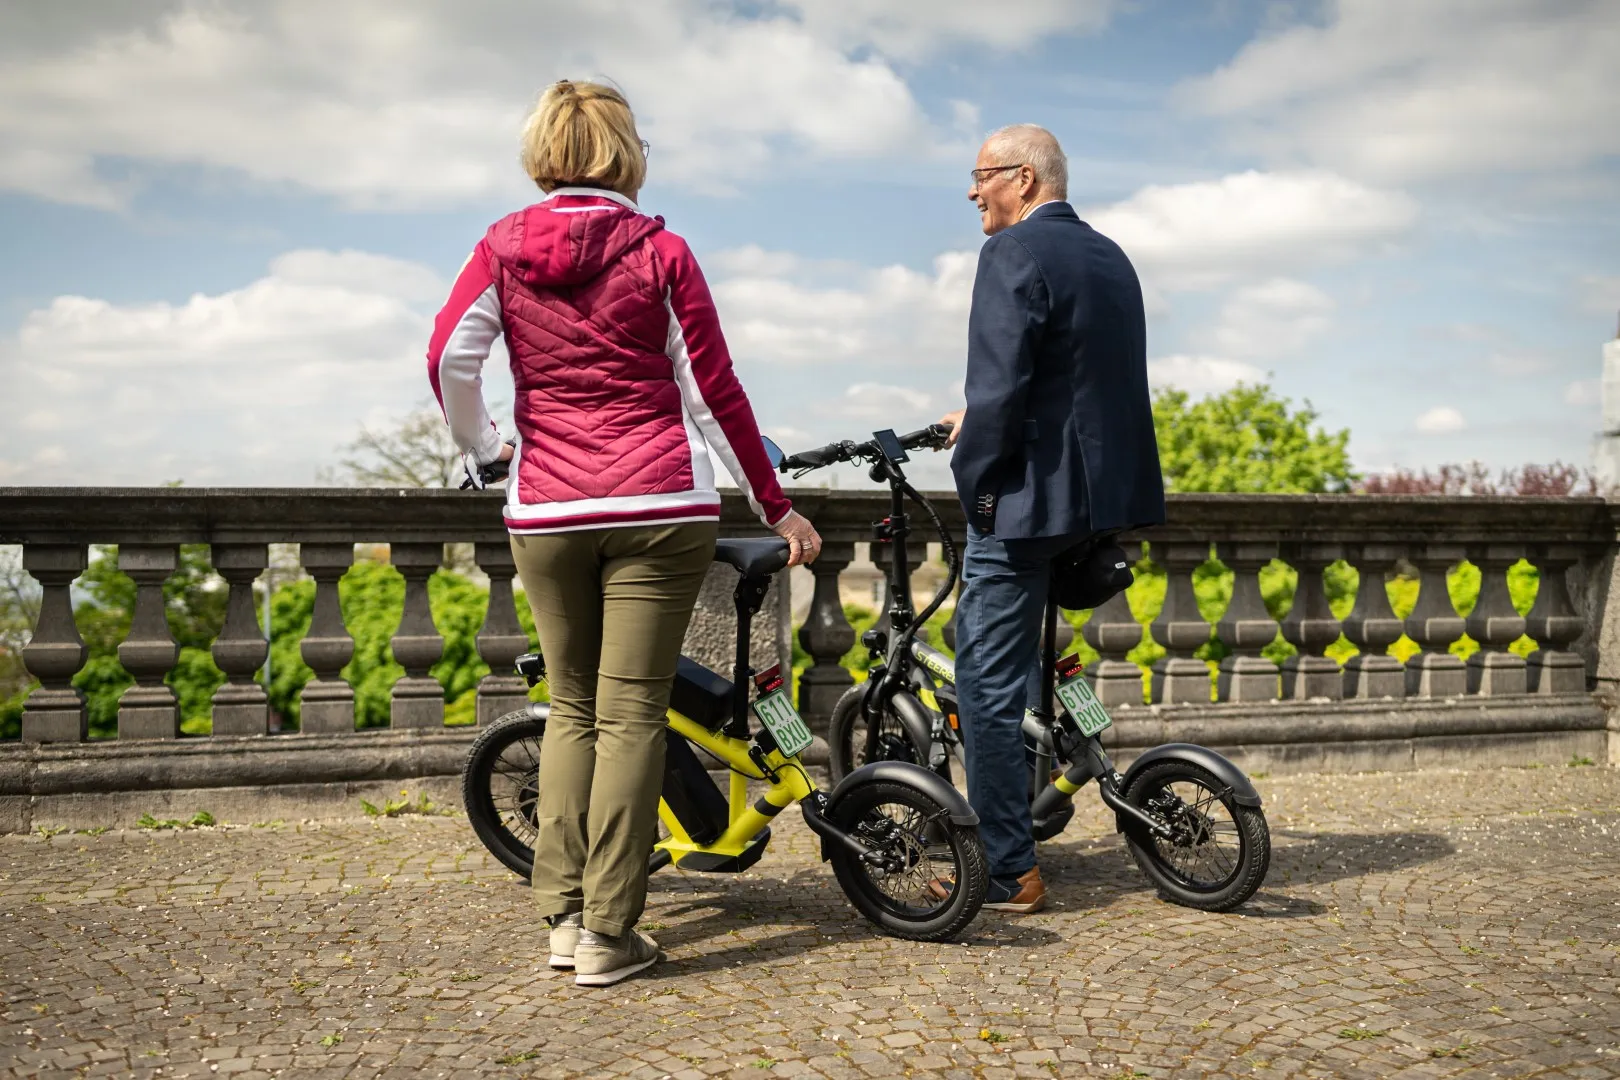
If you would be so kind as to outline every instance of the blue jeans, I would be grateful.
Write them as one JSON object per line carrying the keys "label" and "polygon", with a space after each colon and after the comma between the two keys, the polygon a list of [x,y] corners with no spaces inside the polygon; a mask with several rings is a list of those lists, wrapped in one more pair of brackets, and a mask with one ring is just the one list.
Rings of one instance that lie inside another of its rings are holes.
{"label": "blue jeans", "polygon": [[1053,558],[1083,538],[1083,534],[1050,538],[999,540],[970,527],[963,567],[963,589],[956,616],[956,673],[968,774],[969,801],[980,818],[979,832],[992,876],[1020,876],[1036,865],[1030,808],[1030,781],[1022,725],[1025,709],[1040,704],[1039,651]]}

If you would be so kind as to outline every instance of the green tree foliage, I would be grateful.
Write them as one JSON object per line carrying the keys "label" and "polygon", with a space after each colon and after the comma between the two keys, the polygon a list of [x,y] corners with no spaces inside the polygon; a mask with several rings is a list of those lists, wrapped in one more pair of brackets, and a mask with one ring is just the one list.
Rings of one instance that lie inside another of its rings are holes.
{"label": "green tree foliage", "polygon": [[[212,695],[225,678],[212,660],[210,646],[223,625],[228,587],[210,568],[207,545],[183,546],[178,570],[163,587],[169,630],[181,648],[175,666],[165,679],[178,697],[183,731],[191,735],[210,732]],[[86,698],[92,737],[115,737],[119,696],[134,681],[118,660],[116,647],[128,636],[136,593],[135,583],[118,569],[116,548],[98,548],[77,584],[76,624],[89,649],[88,660],[73,682]],[[390,686],[405,672],[393,661],[389,643],[402,615],[404,579],[388,564],[361,560],[339,582],[340,605],[356,649],[343,674],[355,688],[357,724],[363,728],[388,725]],[[448,723],[473,723],[477,682],[489,669],[477,655],[476,638],[487,608],[488,593],[461,574],[441,571],[429,580],[430,607],[444,639],[443,657],[430,671],[445,687]],[[299,720],[299,691],[313,675],[298,651],[311,619],[315,587],[311,580],[282,583],[271,596],[271,707],[293,728]],[[0,738],[17,738],[25,699],[34,684],[22,673],[0,701]],[[537,641],[532,617],[520,594],[518,617],[532,644]],[[26,636],[19,630],[17,648],[5,649],[4,657],[13,656]]]}
{"label": "green tree foliage", "polygon": [[[181,649],[175,667],[164,680],[175,690],[179,703],[183,730],[193,733],[209,731],[212,692],[225,680],[208,651],[224,620],[227,593],[225,583],[211,570],[206,544],[181,546],[178,569],[162,587],[169,630]],[[92,737],[110,737],[116,734],[118,698],[133,680],[117,659],[117,646],[128,634],[136,593],[135,583],[117,568],[117,549],[98,548],[77,584],[82,598],[75,608],[75,620],[90,652],[88,661],[72,682],[85,695]]]}
{"label": "green tree foliage", "polygon": [[[354,654],[342,675],[354,688],[357,726],[364,728],[388,726],[391,686],[405,672],[392,658],[389,643],[400,621],[404,598],[404,580],[391,565],[360,561],[339,581],[339,597],[344,620],[354,641]],[[440,570],[429,579],[429,598],[434,620],[444,639],[444,653],[430,673],[445,686],[448,722],[472,723],[476,682],[490,671],[476,653],[476,636],[485,616],[489,594],[461,575]],[[300,656],[299,646],[310,625],[316,584],[302,580],[277,589],[272,599],[271,705],[289,727],[296,727],[300,717],[299,691],[313,675]],[[532,644],[537,640],[527,604],[518,599],[519,618]]]}
{"label": "green tree foliage", "polygon": [[1231,390],[1193,402],[1183,390],[1163,389],[1155,393],[1153,407],[1161,465],[1168,490],[1186,492],[1316,493],[1346,491],[1356,478],[1347,453],[1348,428],[1332,434],[1315,426],[1319,414],[1307,404],[1296,411],[1288,399],[1278,397],[1266,385],[1239,385]]}

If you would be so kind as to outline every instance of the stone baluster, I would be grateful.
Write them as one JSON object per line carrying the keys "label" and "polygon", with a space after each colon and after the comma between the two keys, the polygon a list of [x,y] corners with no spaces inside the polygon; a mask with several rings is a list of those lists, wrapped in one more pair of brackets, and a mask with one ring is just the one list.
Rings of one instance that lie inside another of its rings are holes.
{"label": "stone baluster", "polygon": [[129,635],[116,649],[120,662],[136,681],[120,697],[118,713],[118,738],[123,739],[171,739],[179,737],[179,714],[177,698],[164,679],[178,657],[178,647],[168,627],[163,586],[178,566],[178,551],[173,545],[122,545],[118,551],[118,567],[136,583],[136,596]]}
{"label": "stone baluster", "polygon": [[1326,649],[1335,643],[1340,635],[1340,623],[1333,615],[1325,587],[1324,573],[1327,566],[1344,556],[1344,545],[1333,543],[1299,543],[1289,547],[1287,558],[1297,571],[1297,583],[1292,606],[1282,624],[1282,635],[1299,651],[1284,662],[1282,670],[1283,698],[1292,700],[1329,699],[1337,700],[1343,698],[1343,676],[1337,662],[1324,655]]}
{"label": "stone baluster", "polygon": [[1518,561],[1523,550],[1522,545],[1493,544],[1479,545],[1471,554],[1471,559],[1480,570],[1481,584],[1476,603],[1465,623],[1466,631],[1481,646],[1467,661],[1467,688],[1469,693],[1488,695],[1523,694],[1527,689],[1527,672],[1525,658],[1507,650],[1510,645],[1525,633],[1526,619],[1513,607],[1506,577],[1507,569]]}
{"label": "stone baluster", "polygon": [[489,578],[488,605],[485,619],[477,638],[478,654],[492,670],[480,680],[477,691],[476,712],[478,726],[487,725],[504,714],[523,708],[529,699],[527,682],[513,670],[515,659],[528,649],[529,642],[517,617],[512,584],[515,567],[510,545],[504,542],[475,544],[475,557],[478,565]]}
{"label": "stone baluster", "polygon": [[1152,701],[1161,704],[1207,704],[1211,701],[1209,668],[1205,662],[1193,657],[1193,653],[1210,639],[1211,627],[1199,611],[1191,574],[1209,558],[1208,542],[1167,541],[1153,544],[1151,557],[1167,571],[1167,585],[1164,606],[1150,628],[1153,637],[1168,653],[1152,666]]}
{"label": "stone baluster", "polygon": [[[1081,629],[1082,636],[1100,655],[1100,659],[1087,667],[1086,675],[1099,699],[1106,706],[1143,704],[1142,670],[1125,655],[1142,642],[1143,630],[1132,614],[1125,593],[1121,592],[1093,610],[1090,620]],[[1133,542],[1120,544],[1133,566],[1140,559],[1141,545]]]}
{"label": "stone baluster", "polygon": [[300,644],[301,659],[314,671],[314,677],[304,686],[301,697],[301,731],[308,734],[353,732],[355,725],[353,690],[340,674],[353,655],[354,645],[343,619],[338,583],[353,563],[353,544],[302,544],[299,557],[304,568],[317,583],[309,631]]}
{"label": "stone baluster", "polygon": [[819,557],[809,566],[814,582],[810,606],[798,634],[799,642],[812,659],[812,665],[800,675],[798,708],[814,734],[825,737],[835,702],[853,682],[852,674],[840,665],[840,659],[855,645],[855,631],[845,616],[839,586],[839,575],[854,560],[854,543],[830,541],[825,543]]}
{"label": "stone baluster", "polygon": [[1360,652],[1346,662],[1343,677],[1343,695],[1348,699],[1405,698],[1406,680],[1404,665],[1386,651],[1403,634],[1404,624],[1391,608],[1386,587],[1386,577],[1403,553],[1399,547],[1385,544],[1364,544],[1356,555],[1359,583],[1354,607],[1343,623],[1343,633]]}
{"label": "stone baluster", "polygon": [[1246,702],[1276,700],[1279,692],[1279,675],[1277,665],[1259,654],[1277,637],[1278,624],[1265,606],[1259,584],[1259,572],[1277,555],[1277,544],[1269,542],[1223,542],[1216,545],[1220,560],[1235,573],[1231,601],[1216,626],[1216,634],[1232,653],[1221,661],[1217,678],[1218,698],[1224,702]]}
{"label": "stone baluster", "polygon": [[1568,569],[1579,561],[1581,551],[1572,545],[1550,545],[1542,549],[1538,559],[1540,580],[1535,601],[1526,618],[1526,632],[1539,646],[1527,659],[1527,687],[1530,692],[1541,694],[1583,693],[1586,689],[1586,670],[1583,658],[1567,648],[1581,636],[1584,623],[1571,602],[1567,577]]}
{"label": "stone baluster", "polygon": [[85,662],[88,651],[74,621],[70,591],[72,582],[86,569],[86,548],[81,545],[30,545],[24,548],[23,566],[43,587],[38,619],[28,645],[21,650],[25,667],[42,684],[31,693],[25,704],[21,722],[21,738],[28,742],[61,742],[84,741],[88,736],[88,715],[83,697],[71,682]]}
{"label": "stone baluster", "polygon": [[1418,601],[1405,622],[1405,632],[1422,650],[1406,662],[1406,696],[1436,698],[1460,696],[1467,691],[1467,672],[1464,662],[1446,649],[1464,633],[1465,621],[1456,611],[1450,598],[1447,583],[1447,571],[1465,557],[1465,550],[1459,545],[1430,543],[1419,546],[1411,559],[1420,572]]}
{"label": "stone baluster", "polygon": [[443,655],[443,640],[432,619],[427,581],[442,563],[443,550],[440,544],[393,544],[389,561],[405,578],[405,595],[401,621],[390,643],[394,657],[406,671],[406,675],[395,683],[392,690],[391,724],[395,729],[443,727],[444,719],[443,686],[428,672]]}
{"label": "stone baluster", "polygon": [[225,623],[211,650],[215,662],[228,679],[215,691],[212,701],[212,731],[215,736],[265,735],[269,730],[269,711],[265,689],[254,678],[268,654],[269,645],[259,624],[253,585],[268,563],[268,546],[263,544],[216,544],[210,549],[211,562],[229,586]]}

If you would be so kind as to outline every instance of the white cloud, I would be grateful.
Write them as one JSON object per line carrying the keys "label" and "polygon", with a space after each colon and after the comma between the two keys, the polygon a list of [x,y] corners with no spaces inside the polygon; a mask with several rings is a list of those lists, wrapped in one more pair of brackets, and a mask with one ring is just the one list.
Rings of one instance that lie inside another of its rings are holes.
{"label": "white cloud", "polygon": [[1422,0],[1336,0],[1321,26],[1302,21],[1249,43],[1227,66],[1185,85],[1179,98],[1188,109],[1232,118],[1239,141],[1284,162],[1308,161],[1362,176],[1394,180],[1489,170],[1562,170],[1620,153],[1620,128],[1612,108],[1620,93],[1620,7],[1611,0]]}
{"label": "white cloud", "polygon": [[1565,403],[1574,406],[1584,406],[1597,404],[1601,402],[1602,379],[1589,379],[1572,381],[1565,387],[1564,398]]}
{"label": "white cloud", "polygon": [[1426,411],[1417,418],[1414,424],[1417,431],[1426,434],[1448,434],[1463,431],[1467,426],[1466,419],[1458,409],[1450,406],[1437,406]]}
{"label": "white cloud", "polygon": [[844,420],[877,423],[903,430],[922,426],[933,421],[943,410],[936,407],[933,396],[914,387],[868,382],[850,384],[839,397],[824,402],[818,406],[818,412]]}
{"label": "white cloud", "polygon": [[1330,327],[1336,304],[1325,292],[1305,282],[1284,278],[1275,278],[1237,291],[1224,304],[1212,336],[1213,343],[1222,353],[1245,357],[1272,357],[1295,356]]}
{"label": "white cloud", "polygon": [[966,2],[772,6],[747,16],[704,0],[604,0],[515,4],[475,0],[449,6],[397,0],[349,0],[314,11],[296,0],[183,0],[157,8],[114,5],[107,18],[42,16],[14,25],[0,74],[0,187],[52,200],[106,208],[124,205],[148,167],[192,166],[228,170],[269,188],[294,187],[337,197],[350,206],[421,207],[525,190],[515,159],[517,131],[539,88],[555,78],[609,76],[625,87],[652,148],[655,179],[723,191],[780,156],[905,159],[962,139],[978,115],[972,103],[954,102],[937,123],[925,114],[888,53],[915,59],[939,47],[985,38],[1010,48],[1062,29],[1092,30],[1105,22],[1112,0],[1045,0],[1004,6],[991,21]]}
{"label": "white cloud", "polygon": [[861,363],[876,371],[903,369],[921,363],[962,365],[965,357],[966,325],[977,253],[949,251],[934,258],[931,274],[896,265],[878,268],[808,262],[790,255],[747,248],[720,254],[708,261],[721,275],[712,287],[731,350],[738,359],[776,364],[810,364]]}
{"label": "white cloud", "polygon": [[1144,188],[1122,202],[1087,212],[1084,216],[1096,228],[1118,242],[1142,273],[1146,288],[1167,291],[1209,288],[1226,282],[1289,273],[1386,249],[1417,223],[1417,203],[1402,193],[1376,190],[1327,172],[1260,172],[1251,170],[1214,180]]}
{"label": "white cloud", "polygon": [[1592,312],[1612,315],[1620,311],[1620,275],[1612,276],[1589,275],[1581,278],[1580,287],[1585,309]]}
{"label": "white cloud", "polygon": [[1001,49],[1016,49],[1058,32],[1101,30],[1113,12],[1122,6],[1120,0],[1020,0],[998,4],[991,13],[980,0],[889,0],[884,4],[867,0],[797,0],[788,5],[818,37],[852,47],[871,44],[892,55],[916,60],[943,45],[964,43]]}
{"label": "white cloud", "polygon": [[[362,421],[408,410],[430,397],[423,359],[433,311],[448,286],[420,265],[358,252],[294,251],[275,259],[266,275],[235,291],[195,295],[183,303],[118,304],[66,295],[26,315],[14,339],[0,344],[0,379],[16,402],[20,423],[0,433],[0,478],[31,483],[154,483],[181,477],[191,483],[308,484],[319,466],[334,464],[334,450],[354,437]],[[487,369],[491,402],[501,401],[503,362]]]}
{"label": "white cloud", "polygon": [[1149,384],[1155,388],[1168,387],[1184,391],[1196,398],[1225,391],[1240,383],[1253,384],[1270,381],[1267,372],[1251,364],[1223,357],[1178,354],[1148,361]]}

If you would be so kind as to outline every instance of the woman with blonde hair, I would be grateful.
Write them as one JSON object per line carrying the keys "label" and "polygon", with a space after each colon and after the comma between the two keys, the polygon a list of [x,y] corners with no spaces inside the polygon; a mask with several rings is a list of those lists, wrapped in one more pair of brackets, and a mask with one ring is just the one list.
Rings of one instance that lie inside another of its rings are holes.
{"label": "woman with blonde hair", "polygon": [[[664,719],[682,640],[716,544],[720,506],[713,459],[724,465],[763,522],[790,542],[790,565],[815,559],[821,538],[784,496],[767,459],[750,403],[735,375],[705,279],[686,243],[635,204],[646,173],[646,150],[624,96],[609,86],[564,80],[546,88],[523,130],[521,164],[547,197],[494,223],[463,268],[437,321],[428,352],[429,376],[471,477],[491,461],[513,458],[504,513],[516,564],[548,663],[551,709],[541,750],[533,883],[538,912],[551,922],[551,966],[574,969],[578,985],[607,986],[657,962],[658,945],[633,927],[643,911],[665,748]],[[504,443],[482,400],[480,370],[496,337],[505,337],[515,384],[516,447]]]}

